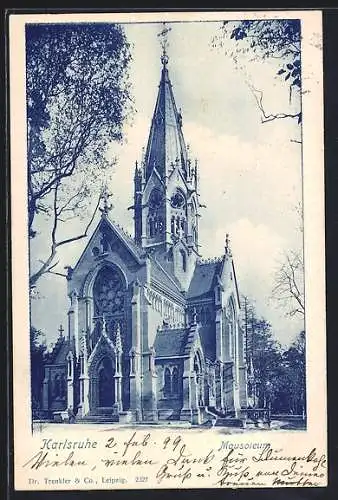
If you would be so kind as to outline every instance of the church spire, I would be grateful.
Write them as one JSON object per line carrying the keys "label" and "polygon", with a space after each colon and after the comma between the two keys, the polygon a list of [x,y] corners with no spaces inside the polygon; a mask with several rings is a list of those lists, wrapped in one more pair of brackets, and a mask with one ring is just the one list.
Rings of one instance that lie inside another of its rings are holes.
{"label": "church spire", "polygon": [[162,53],[161,57],[162,67],[161,77],[158,94],[152,120],[146,152],[145,156],[146,176],[146,182],[155,168],[163,180],[169,175],[178,160],[180,170],[185,178],[187,175],[187,151],[182,130],[182,111],[177,109],[168,70],[168,66],[169,58],[167,53],[168,43],[168,34],[171,28],[166,27],[164,22],[164,27],[158,35],[161,40]]}
{"label": "church spire", "polygon": [[[159,256],[162,251],[167,252],[166,261],[170,261],[175,268],[177,275],[181,273],[181,277],[185,284],[189,281],[186,277],[193,268],[192,262],[198,254],[198,228],[199,206],[197,178],[197,168],[193,168],[191,164],[190,152],[186,146],[183,134],[182,117],[182,111],[176,105],[168,70],[169,57],[167,53],[169,28],[164,23],[162,31],[158,35],[161,41],[162,52],[161,57],[161,77],[146,150],[142,156],[141,170],[137,164],[135,168],[134,185],[134,212],[135,242],[144,248],[153,249]],[[169,254],[175,246],[175,256]]]}

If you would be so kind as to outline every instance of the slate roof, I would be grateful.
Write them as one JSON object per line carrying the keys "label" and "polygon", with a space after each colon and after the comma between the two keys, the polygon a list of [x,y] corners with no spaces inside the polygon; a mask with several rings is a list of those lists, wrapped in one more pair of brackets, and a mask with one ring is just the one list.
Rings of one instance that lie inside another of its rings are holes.
{"label": "slate roof", "polygon": [[155,257],[151,255],[150,257],[151,263],[151,277],[156,281],[164,285],[171,290],[175,292],[181,292],[181,288],[179,283],[177,279],[171,271],[170,273],[170,269],[164,269],[163,265],[157,261]]}
{"label": "slate roof", "polygon": [[49,355],[47,362],[47,364],[62,364],[66,363],[66,357],[70,349],[70,342],[64,337],[59,337],[52,351]]}
{"label": "slate roof", "polygon": [[155,167],[162,178],[167,174],[171,168],[171,164],[175,164],[176,159],[179,160],[182,170],[185,175],[187,162],[187,152],[181,127],[182,123],[182,118],[176,106],[167,67],[163,65],[158,94],[151,125],[145,157],[145,161],[147,166],[146,176],[146,180],[149,178],[154,167]]}
{"label": "slate roof", "polygon": [[175,329],[171,328],[165,328],[158,331],[155,339],[154,348],[156,353],[156,357],[163,357],[180,356],[185,354],[185,349],[189,335],[189,331],[185,328],[179,328]]}
{"label": "slate roof", "polygon": [[189,288],[187,292],[187,298],[190,299],[200,297],[207,295],[212,291],[216,284],[216,276],[221,273],[223,263],[222,259],[208,262],[197,262],[191,282]]}

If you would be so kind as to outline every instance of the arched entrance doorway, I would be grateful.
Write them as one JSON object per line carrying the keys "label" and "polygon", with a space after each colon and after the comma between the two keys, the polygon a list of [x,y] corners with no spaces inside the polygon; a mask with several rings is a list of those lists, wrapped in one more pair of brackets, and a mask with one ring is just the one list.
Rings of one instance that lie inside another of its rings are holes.
{"label": "arched entrance doorway", "polygon": [[110,357],[106,356],[100,361],[98,368],[98,408],[111,408],[115,401],[115,395],[114,372],[113,363]]}
{"label": "arched entrance doorway", "polygon": [[114,352],[109,349],[103,345],[101,353],[97,353],[94,359],[89,363],[89,370],[90,386],[89,397],[90,415],[111,415],[113,411],[116,397],[115,390],[116,390],[115,381],[115,370],[116,362]]}
{"label": "arched entrance doorway", "polygon": [[[96,358],[91,362],[90,379],[91,393],[90,400],[91,414],[99,408],[110,407],[128,409],[130,404],[130,364],[129,353],[131,346],[131,323],[130,311],[131,307],[128,300],[128,291],[126,279],[121,269],[112,264],[106,264],[98,270],[92,285],[92,289],[88,291],[92,296],[93,302],[92,313],[93,326],[89,341],[89,354]],[[99,358],[100,366],[95,362]],[[109,356],[104,359],[105,355]]]}

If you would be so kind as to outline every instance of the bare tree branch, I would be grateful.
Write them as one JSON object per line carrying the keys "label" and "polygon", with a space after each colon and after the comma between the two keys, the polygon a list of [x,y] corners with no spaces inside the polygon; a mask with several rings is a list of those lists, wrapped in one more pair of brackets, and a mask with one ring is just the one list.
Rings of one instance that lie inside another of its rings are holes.
{"label": "bare tree branch", "polygon": [[264,108],[263,103],[263,92],[260,90],[255,88],[250,82],[246,81],[246,83],[251,91],[253,95],[257,105],[261,113],[261,123],[269,122],[277,119],[294,118],[300,119],[300,112],[296,113],[283,113],[283,112],[267,114]]}
{"label": "bare tree branch", "polygon": [[57,186],[54,190],[54,197],[53,206],[54,210],[53,217],[53,226],[51,232],[51,242],[50,253],[45,261],[39,260],[42,264],[38,270],[30,277],[30,287],[34,286],[40,277],[45,273],[50,273],[65,276],[61,274],[56,272],[51,271],[57,266],[59,262],[54,262],[57,252],[57,250],[59,247],[69,243],[77,241],[84,238],[88,236],[88,232],[91,225],[97,213],[101,198],[101,193],[99,196],[94,210],[90,219],[87,224],[83,233],[79,235],[69,238],[63,240],[57,241],[57,233],[58,223],[60,220],[60,211],[58,207],[57,202],[58,189]]}
{"label": "bare tree branch", "polygon": [[304,316],[305,312],[303,277],[304,270],[302,258],[295,252],[291,252],[285,256],[285,261],[277,271],[275,277],[275,285],[272,290],[272,298],[276,301],[280,303],[283,307],[287,309],[286,315],[291,316],[299,315]]}

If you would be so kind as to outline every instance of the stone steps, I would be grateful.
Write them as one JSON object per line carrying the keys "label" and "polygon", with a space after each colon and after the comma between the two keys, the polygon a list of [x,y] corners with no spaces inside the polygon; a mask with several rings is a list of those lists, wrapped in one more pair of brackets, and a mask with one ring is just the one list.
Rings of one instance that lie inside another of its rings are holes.
{"label": "stone steps", "polygon": [[229,417],[223,418],[218,417],[216,420],[215,425],[215,426],[230,427],[237,427],[242,428],[244,427],[244,423],[242,419]]}
{"label": "stone steps", "polygon": [[119,416],[117,415],[85,415],[87,416],[77,418],[76,421],[78,423],[98,423],[96,424],[105,423],[110,423],[119,422]]}

